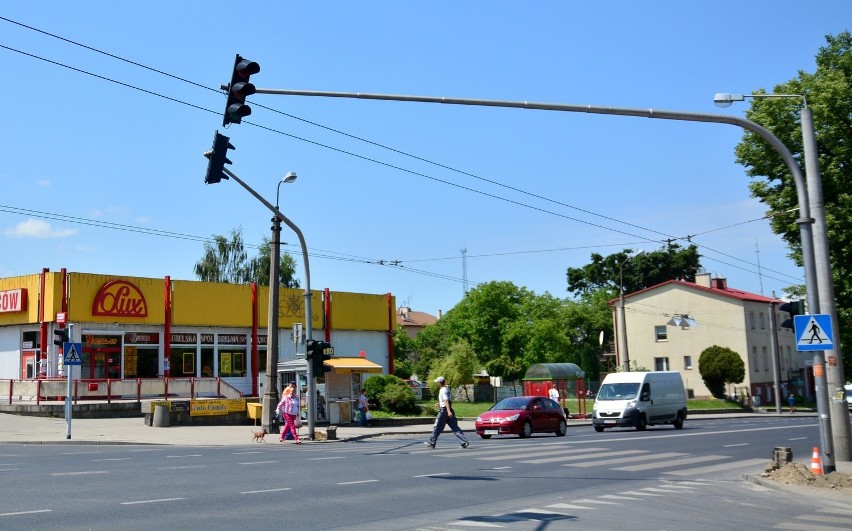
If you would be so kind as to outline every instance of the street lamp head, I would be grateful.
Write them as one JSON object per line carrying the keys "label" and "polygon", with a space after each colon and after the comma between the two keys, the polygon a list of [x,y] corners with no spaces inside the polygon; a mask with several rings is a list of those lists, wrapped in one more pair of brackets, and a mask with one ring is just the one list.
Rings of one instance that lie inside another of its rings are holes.
{"label": "street lamp head", "polygon": [[297,177],[296,173],[294,172],[289,172],[283,177],[281,182],[286,183],[288,184],[296,181]]}
{"label": "street lamp head", "polygon": [[745,96],[741,94],[721,93],[716,93],[714,96],[714,103],[719,107],[727,107],[731,106],[734,101],[744,101]]}

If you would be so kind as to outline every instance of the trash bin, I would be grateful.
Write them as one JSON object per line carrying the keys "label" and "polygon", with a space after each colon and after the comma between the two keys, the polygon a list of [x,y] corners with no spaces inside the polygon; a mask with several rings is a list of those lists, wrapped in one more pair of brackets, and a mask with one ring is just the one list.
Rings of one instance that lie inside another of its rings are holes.
{"label": "trash bin", "polygon": [[336,436],[337,426],[328,426],[326,430],[327,440],[337,440],[337,434]]}
{"label": "trash bin", "polygon": [[154,410],[152,423],[152,427],[169,427],[170,423],[169,411],[169,407],[165,405],[155,405]]}

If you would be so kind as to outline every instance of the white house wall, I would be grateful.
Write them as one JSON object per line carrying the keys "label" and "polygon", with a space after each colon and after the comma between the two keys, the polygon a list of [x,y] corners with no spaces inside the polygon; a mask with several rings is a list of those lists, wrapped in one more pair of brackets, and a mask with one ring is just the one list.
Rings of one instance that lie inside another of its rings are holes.
{"label": "white house wall", "polygon": [[383,331],[366,331],[332,330],[330,341],[335,350],[335,357],[359,357],[361,351],[365,351],[365,359],[382,366],[383,371],[386,375],[389,367],[388,350],[388,333]]}
{"label": "white house wall", "polygon": [[21,335],[20,328],[16,326],[0,327],[0,373],[3,379],[15,379],[20,378],[21,372],[21,355],[20,351],[21,343]]}

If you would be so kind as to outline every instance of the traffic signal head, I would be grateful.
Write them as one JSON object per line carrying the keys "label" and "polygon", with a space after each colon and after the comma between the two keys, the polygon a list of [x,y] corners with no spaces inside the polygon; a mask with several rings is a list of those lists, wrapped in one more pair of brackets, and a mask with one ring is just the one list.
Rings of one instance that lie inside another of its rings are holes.
{"label": "traffic signal head", "polygon": [[331,367],[325,366],[323,362],[327,360],[331,359],[334,351],[333,347],[327,342],[313,340],[309,340],[306,344],[306,358],[311,362],[312,372],[314,377],[322,376],[326,372],[331,371]]}
{"label": "traffic signal head", "polygon": [[54,340],[54,344],[61,347],[64,345],[62,344],[69,342],[68,329],[55,329],[53,333],[56,337]]}
{"label": "traffic signal head", "polygon": [[243,58],[237,53],[235,60],[231,81],[228,87],[227,100],[224,115],[223,126],[233,123],[240,124],[242,118],[251,114],[251,110],[249,106],[245,104],[246,97],[254,94],[256,90],[255,86],[249,82],[250,76],[259,72],[260,68],[258,63]]}
{"label": "traffic signal head", "polygon": [[203,155],[209,159],[208,166],[204,182],[207,184],[212,184],[219,183],[221,179],[230,179],[223,171],[225,163],[231,164],[231,162],[227,157],[227,149],[236,149],[229,141],[229,137],[219,134],[217,130],[214,135],[213,145],[210,151],[205,152]]}
{"label": "traffic signal head", "polygon": [[794,316],[803,314],[803,301],[799,300],[797,301],[792,301],[784,303],[779,306],[779,311],[788,313],[790,317],[784,320],[780,325],[782,327],[792,329],[794,328]]}

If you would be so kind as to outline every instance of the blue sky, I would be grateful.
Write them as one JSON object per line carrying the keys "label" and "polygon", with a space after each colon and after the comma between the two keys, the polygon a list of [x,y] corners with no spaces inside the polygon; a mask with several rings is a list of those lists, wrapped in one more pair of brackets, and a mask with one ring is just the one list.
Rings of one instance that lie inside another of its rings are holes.
{"label": "blue sky", "polygon": [[[221,125],[225,95],[214,90],[228,81],[236,52],[261,64],[261,72],[251,78],[257,87],[420,95],[743,114],[748,104],[719,109],[711,101],[715,92],[749,93],[815,70],[814,57],[828,35],[847,30],[852,11],[849,1],[800,2],[777,0],[739,3],[722,10],[713,2],[288,2],[250,5],[230,2],[15,2],[3,6],[1,17],[147,67],[138,66],[0,19],[0,57],[7,74],[0,174],[0,277],[37,273],[43,269],[194,280],[193,265],[203,255],[203,239],[241,226],[246,242],[255,246],[269,233],[271,212],[234,182],[204,185],[205,160],[215,129],[231,137],[230,169],[273,203],[281,176],[295,170],[298,182],[280,187],[280,208],[304,233],[310,253],[312,289],[395,294],[398,302],[433,314],[451,309],[463,297],[462,249],[466,249],[468,284],[505,279],[534,291],[566,297],[566,268],[585,265],[594,251],[606,255],[626,248],[655,250],[664,239],[691,236],[702,252],[704,268],[738,288],[768,295],[803,279],[763,217],[766,209],[748,194],[748,179],[732,153],[743,132],[733,126],[527,110],[266,95],[255,95],[252,116],[226,130]],[[281,238],[295,254],[300,279],[305,279],[297,237],[285,228]]]}

